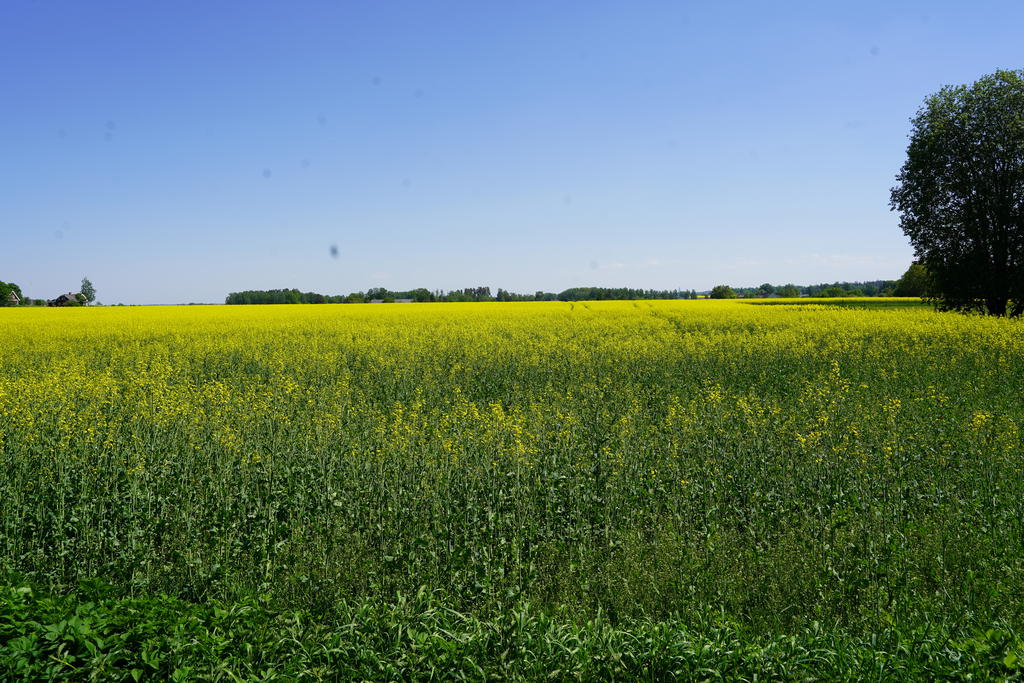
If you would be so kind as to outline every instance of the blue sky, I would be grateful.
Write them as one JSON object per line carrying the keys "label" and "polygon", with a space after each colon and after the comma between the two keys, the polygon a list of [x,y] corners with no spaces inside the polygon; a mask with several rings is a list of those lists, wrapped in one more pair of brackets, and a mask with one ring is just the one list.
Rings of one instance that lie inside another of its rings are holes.
{"label": "blue sky", "polygon": [[1018,2],[313,2],[92,2],[5,0],[0,9],[0,280],[17,282],[29,296],[48,299],[90,277],[103,303],[220,302],[229,291],[285,287],[339,294],[374,287],[447,289],[486,285],[527,292],[590,285],[707,289],[713,286],[896,278],[907,268],[913,253],[888,207],[889,190],[904,157],[910,118],[930,92],[1004,68],[1024,68],[1024,3]]}

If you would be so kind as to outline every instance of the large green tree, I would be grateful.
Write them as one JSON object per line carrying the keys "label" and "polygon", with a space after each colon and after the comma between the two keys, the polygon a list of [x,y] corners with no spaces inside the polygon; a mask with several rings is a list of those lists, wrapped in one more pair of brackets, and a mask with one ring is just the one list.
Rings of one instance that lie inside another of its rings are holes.
{"label": "large green tree", "polygon": [[969,85],[948,86],[927,98],[913,120],[906,160],[891,192],[891,208],[900,213],[900,225],[915,249],[916,258],[931,276],[931,297],[942,310],[982,311],[994,315],[1020,316],[1024,309],[1024,71],[998,71]]}
{"label": "large green tree", "polygon": [[[13,306],[26,303],[26,299],[19,286],[14,282],[7,283],[0,281],[0,306]],[[17,302],[11,299],[12,292],[17,298]]]}
{"label": "large green tree", "polygon": [[711,291],[708,298],[717,299],[729,299],[737,297],[737,293],[729,285],[716,285]]}

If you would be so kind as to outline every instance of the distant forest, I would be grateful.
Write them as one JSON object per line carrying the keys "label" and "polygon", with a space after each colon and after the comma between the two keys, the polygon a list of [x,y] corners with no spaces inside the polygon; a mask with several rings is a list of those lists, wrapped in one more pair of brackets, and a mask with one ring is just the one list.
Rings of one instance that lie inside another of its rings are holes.
{"label": "distant forest", "polygon": [[[598,287],[573,287],[558,293],[538,291],[532,294],[513,293],[500,288],[493,294],[490,287],[482,286],[449,291],[420,288],[404,291],[393,291],[383,288],[372,288],[364,292],[356,292],[345,295],[328,295],[312,292],[302,292],[296,289],[251,290],[231,293],[226,297],[225,304],[312,304],[335,303],[533,301],[643,300],[648,299],[695,299],[711,296],[710,292],[700,292],[693,290],[663,290]],[[740,297],[804,296],[821,297],[856,296],[882,296],[893,295],[897,280],[877,280],[865,282],[839,282],[805,286],[788,285],[776,286],[767,283],[751,288],[726,288]]]}
{"label": "distant forest", "polygon": [[432,291],[422,288],[405,291],[393,291],[382,288],[372,288],[365,292],[357,292],[346,295],[326,295],[313,292],[302,292],[296,289],[254,290],[230,293],[226,299],[226,304],[351,303],[388,302],[470,302],[499,301],[568,301],[593,300],[668,299],[698,299],[698,292],[691,290],[647,290],[627,288],[578,287],[568,289],[560,293],[538,291],[533,294],[522,294],[510,292],[500,288],[493,295],[489,286],[481,286],[446,292],[442,290]]}

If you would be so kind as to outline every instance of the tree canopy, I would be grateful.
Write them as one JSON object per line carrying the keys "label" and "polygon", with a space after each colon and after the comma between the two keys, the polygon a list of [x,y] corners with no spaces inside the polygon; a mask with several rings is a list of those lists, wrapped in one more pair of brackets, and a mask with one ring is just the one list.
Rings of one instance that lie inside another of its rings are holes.
{"label": "tree canopy", "polygon": [[573,287],[558,293],[538,291],[534,294],[520,294],[499,288],[496,295],[492,295],[490,286],[478,286],[445,292],[441,290],[432,291],[425,288],[420,288],[404,291],[392,291],[382,287],[371,288],[365,292],[357,292],[347,295],[325,295],[312,292],[301,292],[297,289],[253,290],[230,293],[226,298],[226,304],[343,303],[362,303],[367,301],[464,302],[499,301],[557,301],[659,299],[697,299],[696,290],[665,290],[595,287]]}
{"label": "tree canopy", "polygon": [[892,292],[894,296],[903,297],[925,297],[929,295],[930,289],[930,278],[927,270],[922,264],[914,263],[908,269],[896,284]]}
{"label": "tree canopy", "polygon": [[84,303],[92,303],[96,298],[96,292],[94,287],[90,280],[87,277],[83,277],[81,283],[80,293],[84,299]]}
{"label": "tree canopy", "polygon": [[930,274],[930,298],[943,310],[981,311],[994,315],[1019,316],[1024,310],[1024,71],[998,71],[969,85],[947,86],[929,97],[913,119],[907,157],[891,193],[891,208],[900,213],[900,226],[913,245],[917,260]]}
{"label": "tree canopy", "polygon": [[494,294],[487,285],[447,291],[422,288],[400,291],[394,291],[381,287],[374,287],[362,292],[354,292],[347,295],[328,295],[295,289],[249,290],[227,294],[226,304],[298,304],[388,302],[402,301],[425,302],[471,302],[494,301],[501,302],[546,301],[637,300],[672,299],[699,299],[702,294],[710,298],[766,297],[776,295],[781,297],[820,296],[889,296],[896,280],[876,280],[863,282],[840,282],[801,286],[790,283],[777,286],[766,282],[757,287],[736,287],[721,285],[700,294],[695,290],[663,290],[616,287],[585,286],[568,288],[558,293],[539,290],[532,294],[518,293],[500,288]]}
{"label": "tree canopy", "polygon": [[[7,283],[0,281],[0,306],[13,306],[18,304],[24,302],[24,296],[19,286],[13,282]],[[17,297],[17,302],[10,297],[12,293]]]}
{"label": "tree canopy", "polygon": [[729,299],[737,297],[737,293],[729,285],[718,285],[713,287],[709,295],[709,298],[718,299]]}

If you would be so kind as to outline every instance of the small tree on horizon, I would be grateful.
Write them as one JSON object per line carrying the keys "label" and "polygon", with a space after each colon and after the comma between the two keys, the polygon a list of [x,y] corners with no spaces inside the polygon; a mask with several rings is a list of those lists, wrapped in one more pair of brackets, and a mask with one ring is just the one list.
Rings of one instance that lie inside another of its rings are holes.
{"label": "small tree on horizon", "polygon": [[92,283],[87,277],[82,277],[80,293],[84,299],[84,303],[87,304],[96,300],[96,291]]}

